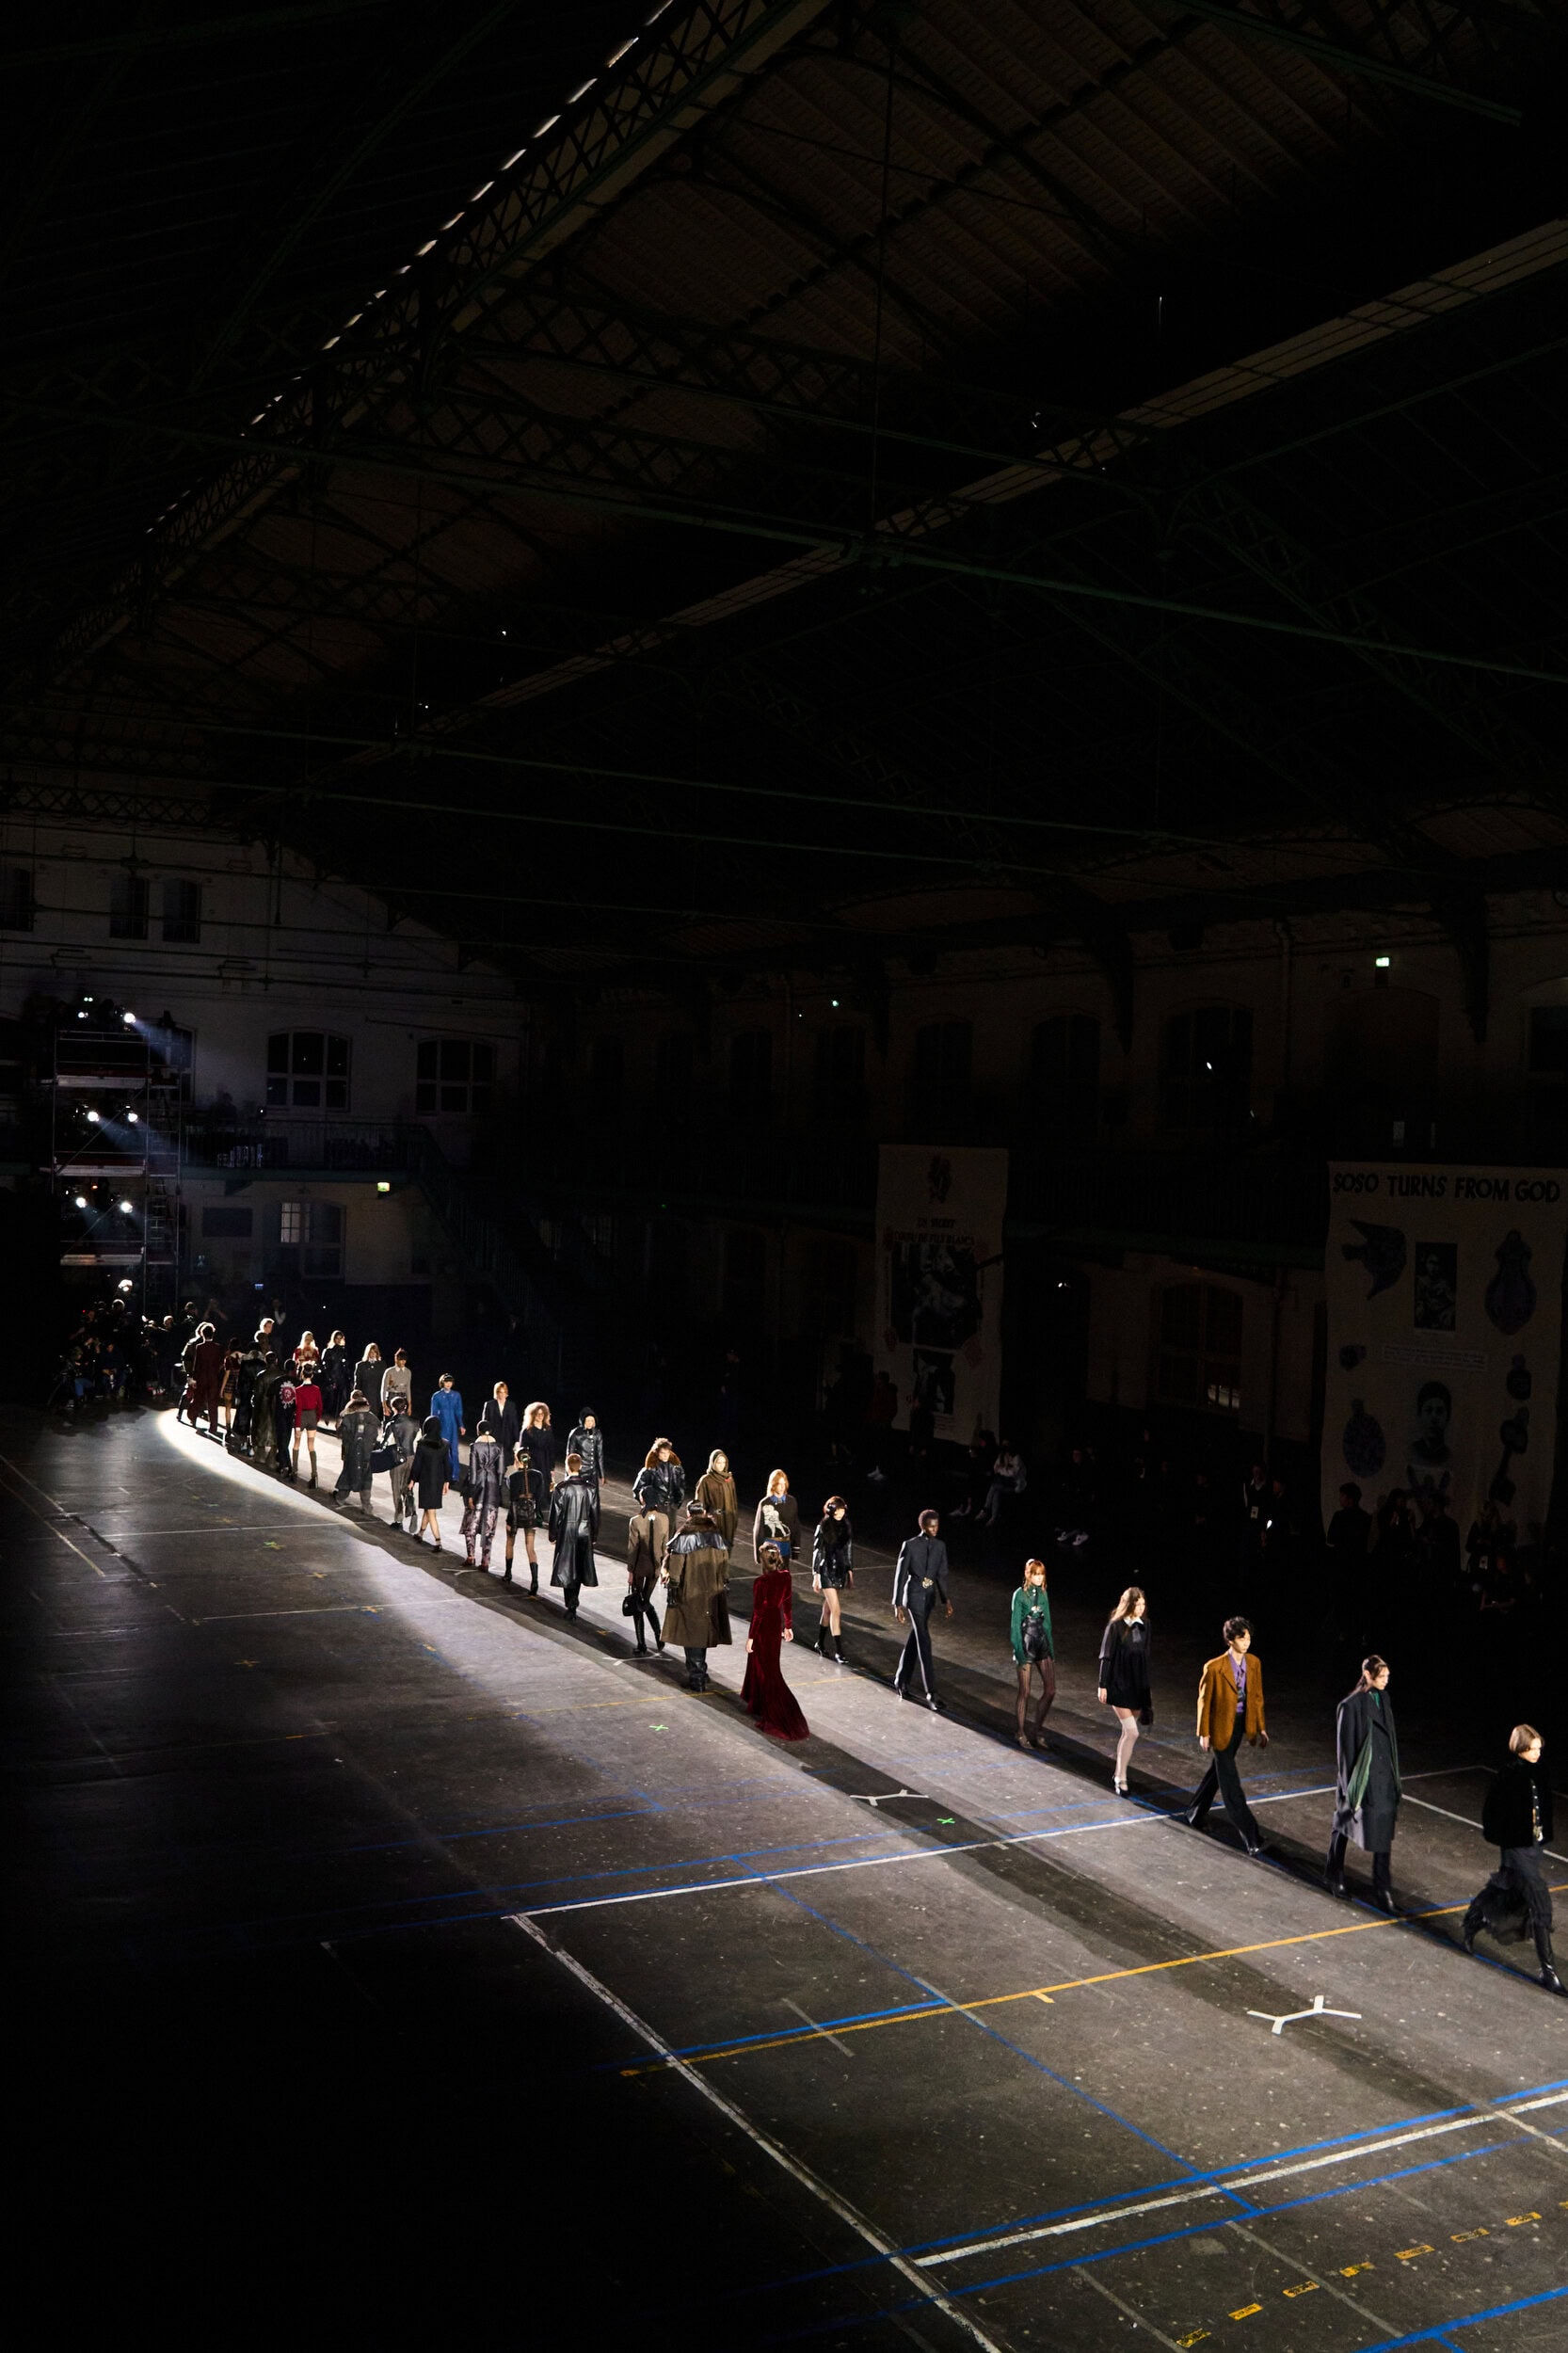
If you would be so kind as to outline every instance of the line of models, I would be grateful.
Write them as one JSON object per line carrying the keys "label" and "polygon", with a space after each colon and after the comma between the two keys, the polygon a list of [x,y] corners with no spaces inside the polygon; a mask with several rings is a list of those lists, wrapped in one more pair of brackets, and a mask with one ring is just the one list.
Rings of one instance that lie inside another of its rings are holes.
{"label": "line of models", "polygon": [[[537,1595],[536,1530],[543,1525],[553,1545],[551,1579],[574,1620],[583,1585],[594,1586],[605,1442],[595,1413],[585,1409],[568,1437],[560,1479],[550,1406],[538,1400],[519,1413],[502,1381],[484,1406],[464,1463],[465,1408],[450,1376],[442,1374],[422,1427],[411,1417],[411,1376],[401,1350],[385,1371],[368,1348],[337,1415],[342,1464],[333,1499],[342,1504],[356,1491],[368,1513],[375,1472],[391,1473],[393,1525],[441,1548],[440,1510],[454,1484],[462,1493],[465,1565],[488,1573],[494,1534],[505,1509],[504,1582],[510,1583],[519,1533]],[[680,1642],[690,1691],[708,1690],[708,1648],[731,1643],[727,1588],[740,1507],[727,1453],[714,1449],[688,1503],[683,1465],[668,1438],[656,1436],[634,1481],[623,1613],[633,1619],[638,1655]],[[1482,1833],[1499,1851],[1499,1866],[1467,1909],[1462,1936],[1468,1952],[1481,1931],[1534,1940],[1542,1986],[1564,1994],[1552,1955],[1553,1905],[1541,1857],[1554,1832],[1541,1734],[1523,1723],[1511,1735],[1511,1759],[1486,1797]],[[1387,1661],[1372,1654],[1336,1713],[1336,1801],[1324,1875],[1331,1895],[1348,1897],[1344,1863],[1351,1843],[1372,1856],[1370,1902],[1395,1914],[1390,1857],[1402,1791]],[[809,1729],[781,1671],[781,1645],[793,1641],[792,1562],[802,1547],[799,1507],[783,1468],[772,1471],[753,1518],[755,1579],[743,1697],[761,1730],[793,1742]],[[1218,1798],[1251,1858],[1266,1852],[1239,1775],[1241,1744],[1268,1747],[1262,1670],[1245,1616],[1224,1623],[1224,1649],[1200,1672],[1195,1733],[1209,1763],[1183,1819],[1200,1830]],[[892,1614],[907,1630],[893,1679],[895,1696],[938,1710],[931,1628],[936,1610],[953,1616],[939,1514],[928,1508],[897,1554]],[[1127,1587],[1110,1615],[1099,1652],[1096,1694],[1119,1721],[1112,1786],[1124,1798],[1139,1733],[1153,1722],[1152,1637],[1144,1590]],[[1031,1558],[1011,1601],[1010,1643],[1016,1673],[1017,1743],[1028,1750],[1050,1747],[1044,1728],[1055,1697],[1055,1649],[1044,1561]],[[336,1384],[307,1332],[293,1355],[288,1436],[273,1432],[271,1385],[282,1369],[264,1325],[253,1351],[264,1369],[255,1458],[295,1471],[303,1436],[316,1485],[314,1434]],[[854,1586],[853,1529],[843,1497],[827,1497],[811,1539],[811,1584],[822,1599],[817,1652],[843,1664],[841,1596]],[[665,1599],[663,1627],[652,1604],[656,1586]]]}

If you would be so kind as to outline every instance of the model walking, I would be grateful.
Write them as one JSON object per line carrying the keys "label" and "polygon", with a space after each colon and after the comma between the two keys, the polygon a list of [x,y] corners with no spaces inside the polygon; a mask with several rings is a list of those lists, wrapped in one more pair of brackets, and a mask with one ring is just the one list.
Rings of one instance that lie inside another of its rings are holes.
{"label": "model walking", "polygon": [[741,1696],[761,1730],[788,1742],[808,1738],[809,1727],[782,1673],[781,1644],[792,1641],[792,1586],[790,1571],[776,1546],[769,1543],[762,1547],[753,1589],[750,1626],[746,1643],[747,1662]]}
{"label": "model walking", "polygon": [[1339,1704],[1336,1713],[1336,1808],[1325,1870],[1328,1891],[1339,1898],[1349,1895],[1344,1870],[1348,1841],[1372,1854],[1371,1902],[1386,1913],[1396,1913],[1391,1887],[1391,1851],[1401,1791],[1397,1738],[1392,1705],[1386,1695],[1390,1673],[1388,1664],[1374,1653],[1364,1660],[1358,1686]]}
{"label": "model walking", "polygon": [[521,1417],[519,1408],[511,1401],[508,1385],[503,1380],[494,1384],[491,1399],[481,1411],[481,1422],[488,1420],[495,1431],[502,1449],[503,1462],[509,1468],[514,1462],[518,1448],[521,1441]]}
{"label": "model walking", "polygon": [[792,1561],[800,1549],[798,1503],[790,1490],[788,1475],[781,1467],[770,1472],[765,1491],[757,1507],[754,1518],[754,1559],[760,1561],[762,1544],[771,1542],[777,1545],[786,1562]]}
{"label": "model walking", "polygon": [[1500,1937],[1505,1922],[1513,1936],[1532,1935],[1540,1968],[1538,1982],[1547,1991],[1560,1995],[1568,1992],[1555,1967],[1552,1943],[1553,1901],[1543,1865],[1543,1853],[1553,1833],[1553,1797],[1543,1760],[1544,1738],[1533,1726],[1519,1723],[1510,1736],[1511,1760],[1493,1781],[1483,1804],[1482,1835],[1499,1849],[1499,1866],[1471,1902],[1464,1920],[1463,1940],[1466,1952],[1473,1952],[1476,1936],[1483,1929]]}
{"label": "model walking", "polygon": [[694,1503],[687,1511],[681,1529],[668,1541],[661,1574],[667,1592],[664,1629],[665,1642],[679,1642],[685,1652],[686,1689],[699,1693],[708,1689],[707,1649],[731,1643],[727,1594],[728,1556],[715,1521]]}
{"label": "model walking", "polygon": [[381,1389],[384,1369],[380,1351],[377,1344],[373,1341],[366,1345],[363,1354],[353,1369],[352,1386],[363,1396],[367,1408],[378,1417],[381,1409]]}
{"label": "model walking", "polygon": [[842,1593],[854,1585],[853,1558],[853,1529],[844,1497],[833,1496],[826,1500],[812,1538],[812,1588],[821,1593],[823,1613],[815,1646],[819,1653],[842,1663],[841,1618]]}
{"label": "model walking", "polygon": [[670,1539],[670,1524],[664,1513],[638,1509],[632,1514],[628,1526],[628,1585],[639,1655],[647,1655],[648,1646],[644,1639],[645,1624],[658,1650],[665,1646],[651,1597]]}
{"label": "model walking", "polygon": [[429,1412],[440,1427],[448,1447],[450,1485],[458,1485],[461,1478],[460,1438],[467,1435],[462,1397],[456,1387],[453,1376],[443,1372],[430,1400]]}
{"label": "model walking", "polygon": [[[932,1508],[920,1513],[917,1533],[904,1542],[896,1562],[893,1593],[894,1619],[910,1627],[894,1675],[893,1689],[901,1701],[922,1697],[929,1708],[936,1712],[940,1706],[935,1689],[930,1617],[939,1602],[949,1619],[954,1615],[947,1586],[948,1558],[945,1545],[939,1537],[939,1514]],[[918,1674],[919,1689],[912,1688]]]}
{"label": "model walking", "polygon": [[660,1512],[674,1525],[684,1506],[686,1494],[684,1469],[669,1440],[657,1436],[648,1449],[643,1467],[633,1480],[633,1497],[646,1509]]}
{"label": "model walking", "polygon": [[492,1429],[483,1421],[471,1446],[462,1485],[465,1508],[461,1526],[468,1566],[475,1565],[475,1549],[477,1544],[479,1567],[488,1575],[493,1536],[504,1492],[504,1462],[498,1439]]}
{"label": "model walking", "polygon": [[727,1552],[732,1549],[739,1519],[737,1493],[728,1453],[723,1449],[714,1449],[710,1456],[708,1465],[695,1491],[696,1501],[715,1520],[723,1536]]}
{"label": "model walking", "polygon": [[362,1512],[370,1513],[373,1473],[371,1459],[378,1435],[378,1418],[362,1391],[355,1389],[339,1422],[338,1433],[343,1462],[334,1491],[334,1501],[345,1501],[350,1492],[359,1492]]}
{"label": "model walking", "polygon": [[[1045,1723],[1054,1701],[1056,1689],[1053,1629],[1048,1593],[1045,1563],[1036,1558],[1026,1561],[1022,1584],[1014,1593],[1011,1609],[1011,1648],[1017,1673],[1017,1739],[1019,1747],[1038,1749],[1049,1745],[1045,1738]],[[1032,1732],[1028,1722],[1035,1672],[1041,1677],[1041,1702]]]}
{"label": "model walking", "polygon": [[573,1451],[566,1457],[566,1477],[555,1486],[550,1504],[549,1532],[554,1547],[551,1584],[562,1588],[567,1617],[576,1619],[580,1586],[598,1586],[593,1548],[599,1527],[598,1493],[583,1475],[582,1458]]}
{"label": "model walking", "polygon": [[295,1428],[292,1466],[294,1475],[297,1479],[300,1436],[305,1437],[310,1460],[309,1488],[314,1490],[318,1482],[315,1433],[321,1420],[322,1392],[316,1377],[314,1357],[305,1359],[297,1369],[295,1385]]}
{"label": "model walking", "polygon": [[1111,1769],[1111,1785],[1119,1798],[1127,1797],[1127,1778],[1141,1726],[1154,1722],[1154,1693],[1150,1677],[1148,1606],[1142,1585],[1129,1585],[1109,1618],[1100,1643],[1099,1688],[1096,1695],[1102,1707],[1109,1707],[1122,1729],[1116,1742],[1116,1761]]}
{"label": "model walking", "polygon": [[383,1419],[392,1414],[395,1398],[401,1397],[410,1414],[412,1409],[412,1375],[406,1352],[398,1348],[391,1364],[382,1374],[379,1404]]}
{"label": "model walking", "polygon": [[538,1593],[538,1567],[536,1550],[536,1532],[548,1510],[548,1494],[544,1477],[534,1465],[529,1447],[521,1443],[515,1451],[515,1465],[508,1476],[508,1499],[504,1555],[505,1564],[504,1582],[512,1583],[512,1568],[517,1532],[522,1532],[530,1576],[530,1593]]}
{"label": "model walking", "polygon": [[604,1440],[595,1412],[584,1408],[568,1438],[568,1454],[578,1454],[583,1465],[582,1475],[591,1486],[597,1499],[600,1496],[604,1477]]}
{"label": "model walking", "polygon": [[277,1466],[277,1438],[276,1396],[282,1376],[278,1357],[269,1353],[263,1356],[260,1371],[251,1388],[251,1460],[254,1466],[271,1470]]}
{"label": "model walking", "polygon": [[528,1449],[533,1469],[542,1481],[544,1496],[547,1500],[554,1480],[557,1448],[549,1406],[543,1401],[535,1401],[524,1409],[520,1444]]}
{"label": "model walking", "polygon": [[428,1532],[437,1550],[442,1549],[440,1512],[449,1486],[450,1454],[440,1422],[433,1415],[424,1421],[410,1463],[410,1481],[420,1517],[417,1534],[421,1539]]}
{"label": "model walking", "polygon": [[334,1424],[343,1409],[352,1385],[351,1354],[344,1332],[334,1329],[322,1361],[321,1385],[323,1392],[325,1420]]}
{"label": "model walking", "polygon": [[395,1456],[390,1469],[392,1501],[391,1525],[401,1528],[407,1519],[408,1534],[414,1533],[415,1509],[410,1483],[412,1459],[419,1442],[419,1427],[408,1409],[408,1399],[395,1399],[390,1421],[384,1426],[384,1438]]}
{"label": "model walking", "polygon": [[1236,1760],[1242,1740],[1267,1747],[1261,1664],[1251,1653],[1252,1628],[1248,1619],[1236,1615],[1224,1624],[1226,1650],[1204,1665],[1200,1680],[1196,1727],[1200,1747],[1209,1753],[1210,1762],[1185,1818],[1192,1828],[1201,1828],[1217,1795],[1223,1793],[1226,1811],[1251,1858],[1262,1857],[1263,1845],[1257,1825],[1245,1801]]}

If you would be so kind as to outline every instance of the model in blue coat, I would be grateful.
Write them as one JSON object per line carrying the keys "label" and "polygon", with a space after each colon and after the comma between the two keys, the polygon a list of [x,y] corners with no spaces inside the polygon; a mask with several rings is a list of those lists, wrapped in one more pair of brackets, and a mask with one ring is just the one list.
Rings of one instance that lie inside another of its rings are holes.
{"label": "model in blue coat", "polygon": [[452,1484],[457,1485],[461,1480],[460,1438],[465,1433],[463,1400],[454,1385],[452,1375],[442,1375],[438,1387],[430,1399],[430,1415],[439,1424],[448,1449]]}

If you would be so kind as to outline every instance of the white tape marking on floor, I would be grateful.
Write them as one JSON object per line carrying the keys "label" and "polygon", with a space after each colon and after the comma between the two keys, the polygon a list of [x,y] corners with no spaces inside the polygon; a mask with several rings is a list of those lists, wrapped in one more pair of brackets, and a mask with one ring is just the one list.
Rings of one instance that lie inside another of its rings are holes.
{"label": "white tape marking on floor", "polygon": [[753,2122],[744,2112],[684,2060],[646,2023],[575,1958],[557,1945],[527,1917],[519,1915],[512,1922],[550,1957],[558,1961],[767,2156],[824,2204],[917,2289],[919,2293],[985,2353],[1003,2353],[1003,2349],[969,2314],[938,2291],[862,2215],[825,2182]]}
{"label": "white tape marking on floor", "polygon": [[1104,2207],[1088,2214],[938,2251],[917,2259],[920,2267],[934,2267],[1013,2246],[1068,2234],[1177,2206],[1224,2197],[1228,2191],[1264,2188],[1298,2176],[1531,2112],[1568,2102],[1568,2092],[1560,2092],[1510,2108],[1500,2104],[1464,2117],[1356,2144],[1265,2170],[1229,2175],[1217,2183],[1128,2205]]}

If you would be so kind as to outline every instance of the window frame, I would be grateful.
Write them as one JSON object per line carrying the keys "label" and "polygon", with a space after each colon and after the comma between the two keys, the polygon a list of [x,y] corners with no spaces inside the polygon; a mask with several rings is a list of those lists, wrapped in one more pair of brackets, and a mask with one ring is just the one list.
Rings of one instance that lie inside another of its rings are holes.
{"label": "window frame", "polygon": [[[167,876],[162,881],[160,920],[162,939],[165,943],[200,945],[201,937],[203,910],[201,883],[185,877]],[[176,913],[170,900],[183,902],[184,912]]]}
{"label": "window frame", "polygon": [[[1253,1006],[1232,1000],[1208,999],[1170,1012],[1161,1025],[1158,1063],[1159,1125],[1167,1132],[1192,1139],[1240,1133],[1247,1126],[1251,1112],[1254,1033]],[[1216,1015],[1224,1018],[1225,1039],[1205,1042],[1198,1026]],[[1179,1069],[1173,1041],[1183,1032],[1187,1042]],[[1196,1065],[1201,1059],[1207,1066],[1201,1075]]]}
{"label": "window frame", "polygon": [[[1155,1296],[1153,1400],[1160,1405],[1240,1420],[1246,1304],[1244,1293],[1227,1285],[1202,1278],[1162,1285]],[[1172,1331],[1172,1310],[1178,1302],[1192,1304],[1192,1338]],[[1168,1377],[1180,1365],[1192,1375],[1185,1381]],[[1217,1327],[1234,1321],[1233,1333]]]}
{"label": "window frame", "polygon": [[416,1117],[472,1118],[487,1116],[492,1107],[496,1081],[497,1048],[495,1040],[439,1033],[416,1041],[414,1096]]}
{"label": "window frame", "polygon": [[151,880],[146,874],[121,868],[111,872],[108,915],[108,936],[115,940],[147,940],[150,933],[151,914]]}
{"label": "window frame", "polygon": [[[267,1033],[264,1093],[266,1111],[309,1112],[314,1115],[349,1111],[351,1083],[351,1041],[346,1033],[302,1029]],[[318,1067],[309,1068],[309,1041],[319,1041],[321,1050]],[[281,1060],[274,1058],[280,1047]]]}

